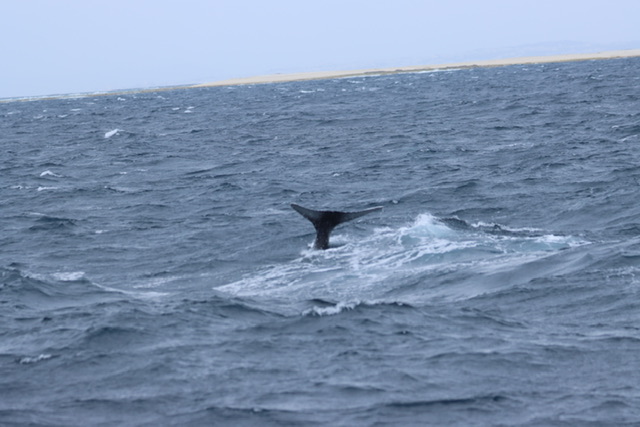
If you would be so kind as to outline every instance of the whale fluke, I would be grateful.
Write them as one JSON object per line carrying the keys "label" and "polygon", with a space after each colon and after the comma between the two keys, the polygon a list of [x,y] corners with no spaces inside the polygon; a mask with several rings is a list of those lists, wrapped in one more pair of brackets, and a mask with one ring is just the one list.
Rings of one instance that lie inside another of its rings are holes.
{"label": "whale fluke", "polygon": [[316,238],[314,244],[314,249],[327,249],[329,246],[329,237],[331,232],[337,225],[360,217],[382,209],[381,206],[355,212],[325,211],[319,211],[305,208],[296,204],[291,204],[291,207],[312,223],[316,230]]}

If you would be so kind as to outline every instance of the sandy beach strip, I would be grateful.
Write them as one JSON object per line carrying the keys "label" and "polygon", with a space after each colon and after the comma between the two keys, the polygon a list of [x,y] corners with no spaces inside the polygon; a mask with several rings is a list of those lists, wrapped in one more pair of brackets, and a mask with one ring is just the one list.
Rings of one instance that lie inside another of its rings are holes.
{"label": "sandy beach strip", "polygon": [[223,80],[193,85],[192,88],[205,87],[245,85],[284,82],[315,80],[374,75],[381,75],[441,70],[462,69],[477,67],[495,67],[513,65],[538,64],[610,59],[636,57],[640,57],[640,49],[608,51],[595,53],[573,54],[542,56],[520,57],[501,59],[472,61],[432,65],[424,65],[401,67],[358,70],[305,72],[288,74],[276,74]]}
{"label": "sandy beach strip", "polygon": [[194,88],[260,84],[271,83],[315,80],[406,73],[423,72],[443,70],[464,69],[478,67],[497,67],[501,66],[568,62],[575,61],[598,60],[636,57],[640,57],[640,49],[606,51],[595,53],[571,54],[543,56],[519,57],[503,59],[483,60],[431,65],[425,65],[372,69],[337,71],[325,71],[267,75],[224,80],[198,84],[189,84],[139,89],[127,89],[101,92],[39,96],[32,96],[21,98],[10,98],[0,99],[0,103],[19,102],[36,100],[67,99],[116,95],[128,95],[140,93],[150,93]]}

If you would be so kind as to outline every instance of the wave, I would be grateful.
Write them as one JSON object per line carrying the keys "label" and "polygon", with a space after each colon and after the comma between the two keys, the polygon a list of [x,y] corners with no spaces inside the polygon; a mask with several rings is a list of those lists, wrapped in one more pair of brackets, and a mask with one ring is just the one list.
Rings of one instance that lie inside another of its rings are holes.
{"label": "wave", "polygon": [[175,309],[176,312],[188,312],[193,314],[222,319],[236,319],[240,317],[247,319],[253,317],[261,318],[273,316],[280,317],[282,314],[276,311],[265,308],[263,304],[248,298],[239,298],[219,293],[214,293],[214,295],[208,295],[201,299],[184,299],[180,301]]}
{"label": "wave", "polygon": [[588,243],[580,239],[526,228],[517,229],[495,224],[472,224],[457,218],[440,219],[428,213],[419,215],[412,223],[395,228],[387,227],[377,229],[370,236],[360,236],[358,230],[343,235],[338,231],[333,239],[333,247],[325,251],[303,250],[300,257],[288,262],[266,266],[245,276],[241,280],[218,287],[218,291],[240,297],[293,299],[298,301],[325,300],[343,301],[342,305],[305,309],[304,314],[336,314],[357,306],[359,301],[427,301],[432,298],[468,298],[496,289],[493,279],[498,279],[498,286],[508,286],[511,280],[505,272],[515,273],[521,269],[535,270],[526,266],[536,261]]}
{"label": "wave", "polygon": [[362,307],[362,308],[379,307],[400,307],[413,308],[410,304],[399,302],[375,301],[348,301],[333,303],[318,299],[311,301],[312,307],[307,309],[302,312],[302,316],[329,316],[339,314],[345,311],[350,311]]}
{"label": "wave", "polygon": [[385,405],[388,408],[401,409],[419,407],[444,406],[458,406],[463,407],[466,409],[477,407],[480,409],[488,404],[494,404],[512,400],[509,397],[501,395],[483,395],[464,398],[447,398],[428,400],[411,400],[391,402]]}
{"label": "wave", "polygon": [[42,353],[37,356],[26,356],[16,359],[17,363],[22,364],[32,364],[47,360],[48,360],[55,357],[51,354]]}
{"label": "wave", "polygon": [[30,272],[23,266],[16,264],[12,264],[7,267],[0,267],[0,303],[11,303],[13,307],[24,309],[55,309],[63,307],[73,306],[120,298],[121,293],[103,287],[94,283],[81,271],[64,271],[45,274]]}
{"label": "wave", "polygon": [[69,218],[57,217],[50,216],[46,215],[42,215],[37,219],[35,220],[35,224],[28,228],[32,231],[55,230],[63,230],[72,229],[77,225],[77,220]]}
{"label": "wave", "polygon": [[118,134],[121,130],[117,128],[112,130],[111,130],[105,133],[104,136],[105,139],[108,139]]}
{"label": "wave", "polygon": [[39,175],[41,177],[47,177],[60,178],[63,176],[58,174],[57,174],[49,170],[46,170]]}

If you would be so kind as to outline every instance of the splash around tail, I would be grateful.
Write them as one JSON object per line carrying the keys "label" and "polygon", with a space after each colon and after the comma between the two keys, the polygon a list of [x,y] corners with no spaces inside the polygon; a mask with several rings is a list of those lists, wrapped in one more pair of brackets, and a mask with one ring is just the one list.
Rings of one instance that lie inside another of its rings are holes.
{"label": "splash around tail", "polygon": [[291,207],[312,223],[316,230],[316,238],[314,244],[314,249],[320,249],[324,250],[329,248],[329,238],[332,230],[338,225],[382,209],[380,206],[360,211],[354,212],[328,211],[321,211],[309,209],[296,204],[291,204]]}

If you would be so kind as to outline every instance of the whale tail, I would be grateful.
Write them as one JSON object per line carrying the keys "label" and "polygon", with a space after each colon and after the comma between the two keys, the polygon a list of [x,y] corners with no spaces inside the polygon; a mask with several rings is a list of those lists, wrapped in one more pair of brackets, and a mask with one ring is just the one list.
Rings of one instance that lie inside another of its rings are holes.
{"label": "whale tail", "polygon": [[362,211],[354,212],[326,211],[319,211],[305,208],[296,204],[291,204],[291,207],[312,223],[316,230],[316,238],[314,245],[314,249],[327,249],[329,246],[329,237],[332,230],[338,225],[343,223],[382,209],[381,206],[368,209]]}

